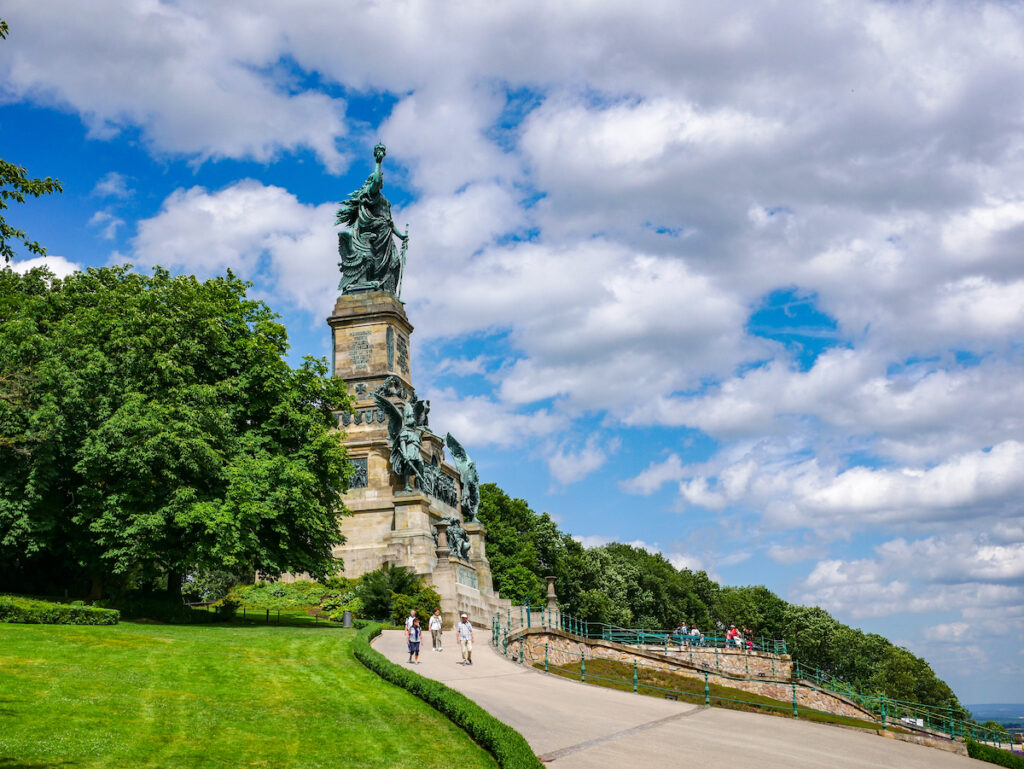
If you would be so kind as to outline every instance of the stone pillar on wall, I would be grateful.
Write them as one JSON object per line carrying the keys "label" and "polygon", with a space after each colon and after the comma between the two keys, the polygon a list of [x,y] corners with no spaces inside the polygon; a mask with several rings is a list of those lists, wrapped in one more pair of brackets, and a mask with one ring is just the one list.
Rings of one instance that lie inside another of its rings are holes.
{"label": "stone pillar on wall", "polygon": [[480,584],[484,591],[493,594],[492,579],[489,562],[486,556],[486,549],[485,544],[486,530],[480,521],[472,521],[462,524],[467,533],[470,544],[470,562],[475,570]]}
{"label": "stone pillar on wall", "polygon": [[558,615],[557,596],[555,590],[555,576],[545,576],[547,582],[546,603],[547,614],[551,619],[552,625],[559,626]]}

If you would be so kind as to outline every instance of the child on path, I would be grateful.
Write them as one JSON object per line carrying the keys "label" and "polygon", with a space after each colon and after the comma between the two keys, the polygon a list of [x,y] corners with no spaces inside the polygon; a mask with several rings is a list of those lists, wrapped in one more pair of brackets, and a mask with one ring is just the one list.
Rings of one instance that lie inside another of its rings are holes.
{"label": "child on path", "polygon": [[430,617],[429,624],[432,640],[432,647],[434,651],[443,651],[442,632],[442,618],[439,609],[435,609],[434,614]]}
{"label": "child on path", "polygon": [[472,626],[469,621],[467,614],[463,613],[457,627],[457,636],[461,647],[463,664],[472,665],[472,660],[471,656],[472,652],[473,632]]}
{"label": "child on path", "polygon": [[419,664],[418,655],[419,655],[421,638],[421,629],[419,619],[413,616],[412,623],[407,633],[409,654],[409,658],[408,662],[411,664]]}

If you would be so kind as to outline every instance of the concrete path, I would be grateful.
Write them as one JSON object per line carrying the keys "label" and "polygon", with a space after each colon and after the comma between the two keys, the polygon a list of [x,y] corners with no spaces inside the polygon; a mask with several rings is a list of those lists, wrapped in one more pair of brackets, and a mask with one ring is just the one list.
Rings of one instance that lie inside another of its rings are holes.
{"label": "concrete path", "polygon": [[[691,766],[756,766],[760,769],[864,769],[882,767],[897,769],[966,769],[991,765],[935,749],[841,728],[792,719],[698,706],[603,688],[546,675],[509,661],[487,645],[489,634],[478,629],[473,666],[462,666],[452,630],[444,633],[449,644],[442,653],[432,652],[427,632],[420,665],[409,666],[419,674],[441,681],[466,695],[524,735],[541,759],[561,769],[581,769],[598,766],[652,769]],[[385,631],[374,646],[395,663],[406,664],[408,656],[402,631]]]}

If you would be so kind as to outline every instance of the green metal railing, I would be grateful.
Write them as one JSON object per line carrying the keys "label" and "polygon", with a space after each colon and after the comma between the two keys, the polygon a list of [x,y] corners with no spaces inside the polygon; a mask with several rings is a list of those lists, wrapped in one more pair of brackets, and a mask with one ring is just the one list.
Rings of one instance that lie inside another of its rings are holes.
{"label": "green metal railing", "polygon": [[[505,629],[509,632],[526,627],[553,627],[589,639],[600,639],[622,644],[648,648],[661,647],[664,651],[689,647],[700,648],[748,648],[746,642],[731,642],[723,636],[711,635],[694,636],[678,633],[674,630],[629,629],[603,623],[591,622],[573,617],[558,610],[551,610],[544,606],[533,607],[524,605],[496,614],[492,621],[495,644],[500,633]],[[752,639],[750,649],[778,654],[787,654],[785,640],[767,639],[763,637]]]}
{"label": "green metal railing", "polygon": [[[1009,746],[1007,733],[988,729],[968,720],[957,718],[952,706],[944,707],[891,699],[882,694],[865,694],[831,674],[813,667],[801,666],[798,660],[793,660],[791,682],[793,694],[793,716],[798,718],[798,712],[824,712],[797,706],[797,689],[827,692],[843,697],[871,714],[884,730],[894,726],[909,730],[921,729],[953,739],[967,737],[999,747]],[[492,643],[508,656],[508,635],[522,629],[537,628],[554,628],[588,640],[605,640],[654,651],[684,648],[727,648],[726,639],[716,636],[703,636],[700,643],[671,631],[620,628],[602,623],[592,623],[544,606],[519,606],[495,615],[492,619]],[[750,681],[752,676],[733,676],[719,670],[713,671],[704,670],[705,682],[704,705],[716,699],[729,702],[729,698],[710,696],[707,684],[708,674],[729,680]],[[757,650],[785,655],[785,640],[762,640],[754,645]],[[617,683],[629,683],[635,693],[640,688],[659,689],[638,681],[638,669],[645,666],[634,660],[633,681],[615,679]],[[580,652],[580,680],[587,681],[586,654]],[[520,639],[518,661],[523,663],[525,640]],[[548,649],[544,646],[544,670],[549,672]],[[675,695],[693,697],[693,693],[671,690],[664,690]],[[590,673],[590,679],[604,680]],[[562,655],[570,653],[560,649]]]}

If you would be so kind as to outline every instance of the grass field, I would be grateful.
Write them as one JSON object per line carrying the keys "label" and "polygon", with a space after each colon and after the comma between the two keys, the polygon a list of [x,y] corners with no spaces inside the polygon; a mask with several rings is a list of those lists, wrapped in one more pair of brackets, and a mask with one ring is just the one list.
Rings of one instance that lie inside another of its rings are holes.
{"label": "grass field", "polygon": [[102,627],[0,624],[0,769],[131,767],[182,769],[190,767],[265,767],[269,769],[299,769],[355,767],[496,767],[492,758],[449,721],[410,694],[379,679],[353,658],[349,647],[355,631],[334,628],[234,623],[180,626],[126,623]]}
{"label": "grass field", "polygon": [[[669,694],[677,695],[682,701],[704,704],[704,681],[690,677],[659,670],[640,667],[638,671],[638,693],[662,698]],[[792,717],[792,702],[776,700],[739,689],[710,683],[709,689],[712,705],[718,707]],[[596,658],[586,660],[586,683],[629,691],[633,689],[633,666],[626,663]],[[798,717],[813,721],[874,730],[880,727],[873,722],[815,711],[808,711],[801,708]],[[578,680],[580,675],[579,663],[561,666],[549,666],[549,672]],[[543,670],[543,662],[534,666]]]}

